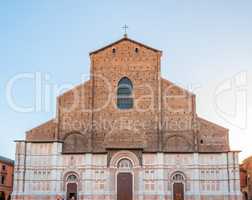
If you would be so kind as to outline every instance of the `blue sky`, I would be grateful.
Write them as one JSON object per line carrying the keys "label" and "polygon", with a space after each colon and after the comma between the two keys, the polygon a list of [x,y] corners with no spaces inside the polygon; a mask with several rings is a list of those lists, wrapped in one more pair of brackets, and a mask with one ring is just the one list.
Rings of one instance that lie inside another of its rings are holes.
{"label": "blue sky", "polygon": [[[235,150],[242,150],[241,159],[252,154],[251,143],[252,139],[252,102],[252,61],[251,57],[252,51],[252,2],[248,0],[239,1],[233,0],[179,0],[139,1],[129,0],[121,1],[99,0],[87,1],[83,0],[63,1],[52,0],[36,1],[0,1],[0,22],[1,26],[0,37],[0,111],[1,129],[0,154],[9,157],[14,158],[15,145],[13,140],[24,139],[26,131],[55,116],[55,99],[53,95],[49,97],[51,108],[43,108],[39,111],[24,113],[15,111],[7,100],[6,95],[6,88],[9,81],[17,74],[38,72],[51,75],[46,82],[52,85],[72,84],[76,85],[81,82],[81,74],[89,74],[89,52],[121,38],[123,34],[121,27],[127,23],[129,27],[128,34],[131,38],[163,50],[162,65],[162,75],[170,80],[188,88],[192,87],[197,95],[197,110],[199,115],[230,129],[230,140],[231,148]],[[34,85],[31,80],[27,79],[16,82],[12,92],[16,103],[23,106],[29,106],[34,104]],[[216,110],[215,90],[222,84],[232,82],[240,75],[244,78],[242,86],[223,94],[216,104],[222,109]],[[224,110],[232,113],[233,109],[237,118],[218,112]],[[241,108],[234,106],[238,103],[246,105],[246,114]],[[239,91],[244,91],[246,99],[236,100],[243,95]]]}

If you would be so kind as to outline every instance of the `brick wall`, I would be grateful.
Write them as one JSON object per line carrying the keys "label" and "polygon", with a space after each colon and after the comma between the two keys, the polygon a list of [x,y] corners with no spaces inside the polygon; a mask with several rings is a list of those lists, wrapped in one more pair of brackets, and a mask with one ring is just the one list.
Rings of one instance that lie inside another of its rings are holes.
{"label": "brick wall", "polygon": [[[208,152],[220,152],[229,150],[228,135],[228,130],[217,125],[197,117],[196,110],[195,95],[165,79],[162,79],[160,73],[161,51],[153,49],[137,42],[125,38],[121,40],[90,54],[91,63],[90,74],[90,80],[78,86],[58,97],[57,115],[54,121],[50,121],[28,132],[26,138],[28,141],[57,140],[67,141],[65,146],[70,152],[71,146],[75,146],[73,152],[77,151],[78,148],[82,148],[82,151],[105,152],[107,148],[116,148],[123,149],[127,148],[142,149],[147,152],[155,152],[159,151],[170,152],[193,152],[197,151]],[[133,89],[134,105],[132,109],[124,110],[118,109],[116,96],[118,83],[123,76],[129,78],[133,85]],[[72,138],[71,134],[80,135]],[[75,142],[77,137],[79,142]]]}

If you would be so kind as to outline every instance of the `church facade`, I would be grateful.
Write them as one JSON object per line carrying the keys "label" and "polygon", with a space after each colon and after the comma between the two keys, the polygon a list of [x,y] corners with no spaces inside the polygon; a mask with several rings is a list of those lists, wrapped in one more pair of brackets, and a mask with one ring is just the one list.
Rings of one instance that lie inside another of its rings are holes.
{"label": "church facade", "polygon": [[25,140],[16,142],[16,155],[13,200],[52,200],[60,196],[66,200],[70,199],[87,200],[218,200],[240,200],[240,188],[238,154],[240,152],[230,150],[227,129],[199,117],[196,112],[196,99],[194,94],[161,77],[161,51],[126,37],[90,53],[90,79],[58,97],[57,102],[57,114],[55,118],[27,132]]}

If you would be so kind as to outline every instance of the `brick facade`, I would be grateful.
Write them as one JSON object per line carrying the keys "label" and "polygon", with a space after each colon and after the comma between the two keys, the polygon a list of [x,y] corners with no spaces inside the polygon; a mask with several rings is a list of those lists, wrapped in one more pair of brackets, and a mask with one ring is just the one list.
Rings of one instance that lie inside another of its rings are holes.
{"label": "brick facade", "polygon": [[245,159],[240,166],[240,178],[241,190],[243,194],[243,199],[246,200],[252,200],[252,157],[248,157],[250,158]]}
{"label": "brick facade", "polygon": [[14,166],[14,161],[11,160],[4,157],[0,156],[0,200],[10,200],[11,194],[13,190],[13,184]]}
{"label": "brick facade", "polygon": [[[117,199],[117,175],[123,172],[131,173],[133,179],[133,200],[160,199],[173,199],[173,189],[176,175],[183,177],[181,181],[184,191],[185,200],[194,199],[222,199],[240,199],[238,152],[229,151],[228,130],[220,126],[199,117],[196,113],[196,104],[195,95],[184,89],[161,77],[161,51],[125,37],[120,40],[98,50],[90,53],[90,80],[59,96],[57,100],[57,116],[50,121],[27,132],[25,141],[17,141],[16,154],[17,163],[15,173],[15,180],[14,199],[55,199],[58,194],[67,198],[68,184],[73,182],[78,189],[78,199]],[[133,108],[120,110],[117,106],[118,83],[123,77],[127,77],[132,83]],[[119,164],[125,158],[132,166],[128,168],[121,168]]]}
{"label": "brick facade", "polygon": [[[49,141],[60,140],[64,142],[66,138],[69,144],[69,134],[79,134],[79,139],[84,141],[79,143],[83,152],[106,152],[106,148],[129,148],[136,149],[141,148],[145,152],[225,152],[229,150],[228,137],[228,130],[201,118],[197,117],[196,110],[195,95],[169,81],[162,78],[160,72],[160,65],[162,52],[132,40],[126,37],[97,51],[90,53],[91,65],[91,73],[90,80],[65,93],[58,98],[57,117],[54,119],[42,125],[27,132],[26,141]],[[116,92],[118,81],[123,77],[127,77],[133,82],[134,108],[127,110],[121,110],[116,107]]]}

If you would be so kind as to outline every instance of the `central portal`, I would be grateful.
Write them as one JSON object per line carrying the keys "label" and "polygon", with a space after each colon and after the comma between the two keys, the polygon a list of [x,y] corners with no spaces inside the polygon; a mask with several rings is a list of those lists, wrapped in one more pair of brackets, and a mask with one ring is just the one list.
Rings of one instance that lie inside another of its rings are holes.
{"label": "central portal", "polygon": [[132,185],[132,174],[130,173],[119,173],[117,177],[117,200],[133,200]]}
{"label": "central portal", "polygon": [[173,188],[173,200],[184,200],[184,188],[183,183],[174,183]]}
{"label": "central portal", "polygon": [[77,184],[75,183],[68,183],[67,186],[67,200],[77,200]]}

